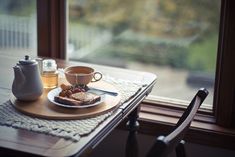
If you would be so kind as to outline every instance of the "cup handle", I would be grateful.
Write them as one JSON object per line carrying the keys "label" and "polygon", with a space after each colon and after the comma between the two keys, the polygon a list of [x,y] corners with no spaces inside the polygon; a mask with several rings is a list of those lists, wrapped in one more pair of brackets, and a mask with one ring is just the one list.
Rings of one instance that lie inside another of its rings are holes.
{"label": "cup handle", "polygon": [[102,76],[103,75],[99,72],[95,72],[93,76],[93,80],[90,81],[92,82],[96,82],[100,80],[101,80]]}

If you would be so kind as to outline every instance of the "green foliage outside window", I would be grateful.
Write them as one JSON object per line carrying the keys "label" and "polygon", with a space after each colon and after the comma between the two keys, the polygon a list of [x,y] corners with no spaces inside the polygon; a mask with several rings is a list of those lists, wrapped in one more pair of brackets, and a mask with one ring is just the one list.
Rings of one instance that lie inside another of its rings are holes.
{"label": "green foliage outside window", "polygon": [[[160,65],[167,65],[176,68],[180,68],[194,70],[200,70],[208,72],[213,72],[215,68],[218,34],[219,18],[219,12],[220,0],[199,0],[195,1],[191,0],[149,0],[145,1],[141,0],[130,0],[126,1],[120,0],[110,0],[84,1],[70,1],[70,17],[72,17],[70,23],[76,25],[77,23],[86,25],[90,25],[98,27],[102,30],[106,29],[111,31],[113,35],[112,42],[103,47],[97,49],[90,57],[99,56],[106,56],[114,57],[126,60],[135,61]],[[128,34],[128,39],[125,38],[125,34]],[[140,36],[140,40],[136,39]],[[71,16],[73,15],[80,15],[78,16]]]}

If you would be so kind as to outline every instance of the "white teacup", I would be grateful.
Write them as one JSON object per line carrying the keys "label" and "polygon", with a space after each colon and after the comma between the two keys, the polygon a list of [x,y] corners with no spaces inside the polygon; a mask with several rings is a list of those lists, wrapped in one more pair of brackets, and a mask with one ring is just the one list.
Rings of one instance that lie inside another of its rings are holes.
{"label": "white teacup", "polygon": [[72,66],[70,67],[66,67],[64,71],[66,79],[70,84],[75,85],[79,84],[86,85],[90,83],[90,82],[94,82],[98,81],[102,78],[102,74],[99,72],[95,72],[95,70],[93,68],[84,66]]}

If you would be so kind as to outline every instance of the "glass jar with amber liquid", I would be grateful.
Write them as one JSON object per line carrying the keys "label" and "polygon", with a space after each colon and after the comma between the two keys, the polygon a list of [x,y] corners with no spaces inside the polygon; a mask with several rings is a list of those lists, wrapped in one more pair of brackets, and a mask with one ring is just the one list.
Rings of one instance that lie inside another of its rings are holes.
{"label": "glass jar with amber liquid", "polygon": [[41,78],[43,83],[43,87],[46,88],[54,88],[58,86],[58,76],[57,65],[55,61],[56,60],[50,59],[46,59],[42,61],[42,69]]}

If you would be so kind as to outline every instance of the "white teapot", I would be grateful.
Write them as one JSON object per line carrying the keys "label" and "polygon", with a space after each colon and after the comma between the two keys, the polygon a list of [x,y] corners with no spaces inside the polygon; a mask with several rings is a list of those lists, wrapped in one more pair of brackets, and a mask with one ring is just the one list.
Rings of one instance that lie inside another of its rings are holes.
{"label": "white teapot", "polygon": [[25,56],[25,59],[20,60],[18,64],[17,62],[17,65],[13,67],[14,71],[14,80],[12,86],[12,92],[14,95],[18,100],[29,101],[35,100],[39,98],[42,95],[43,91],[43,85],[40,76],[39,68],[38,67],[38,63],[34,60],[32,60],[28,57],[30,56]]}

